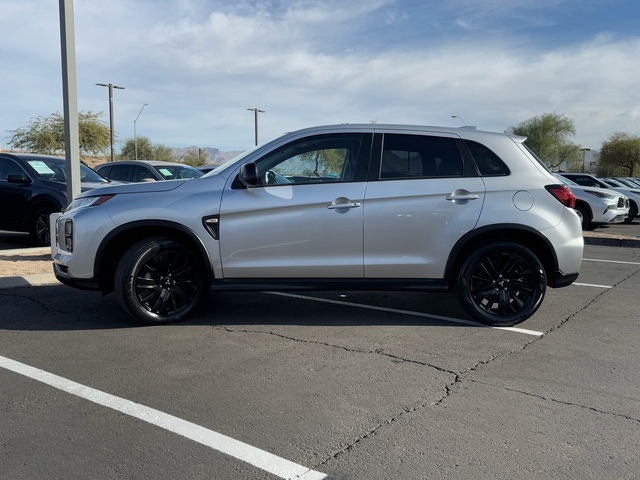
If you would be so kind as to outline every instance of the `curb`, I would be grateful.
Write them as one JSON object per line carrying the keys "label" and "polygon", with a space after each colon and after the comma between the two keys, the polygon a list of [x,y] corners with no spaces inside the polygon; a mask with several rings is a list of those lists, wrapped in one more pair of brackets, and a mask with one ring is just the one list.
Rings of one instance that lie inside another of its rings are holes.
{"label": "curb", "polygon": [[45,274],[36,274],[21,276],[8,277],[0,278],[0,289],[9,289],[21,287],[44,286],[59,284],[61,284],[56,278],[53,273],[47,273]]}
{"label": "curb", "polygon": [[592,237],[584,237],[584,241],[585,245],[608,246],[622,247],[635,248],[640,248],[640,238],[635,239],[631,238],[623,238],[601,237]]}

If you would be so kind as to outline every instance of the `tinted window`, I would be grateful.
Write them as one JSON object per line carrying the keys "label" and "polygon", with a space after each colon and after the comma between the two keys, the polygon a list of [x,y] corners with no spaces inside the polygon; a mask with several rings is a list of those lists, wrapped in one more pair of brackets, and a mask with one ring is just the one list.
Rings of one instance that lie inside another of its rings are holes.
{"label": "tinted window", "polygon": [[381,165],[380,178],[415,178],[449,176],[461,176],[463,169],[462,157],[454,139],[452,138],[418,135],[385,134],[383,144],[383,151]]}
{"label": "tinted window", "polygon": [[2,158],[0,161],[0,181],[7,181],[7,177],[10,175],[14,175],[19,176],[24,179],[28,178],[26,173],[14,160]]}
{"label": "tinted window", "polygon": [[474,160],[481,175],[507,175],[510,173],[508,168],[500,158],[493,152],[482,144],[473,141],[465,140],[466,145],[474,159]]}
{"label": "tinted window", "polygon": [[110,180],[121,181],[129,181],[129,177],[130,165],[113,165],[109,178]]}

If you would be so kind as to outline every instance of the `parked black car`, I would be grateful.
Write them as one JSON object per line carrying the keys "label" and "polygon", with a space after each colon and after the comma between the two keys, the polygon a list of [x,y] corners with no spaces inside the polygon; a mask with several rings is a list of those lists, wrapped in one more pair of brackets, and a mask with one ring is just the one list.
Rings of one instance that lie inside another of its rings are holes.
{"label": "parked black car", "polygon": [[[64,158],[37,154],[13,153],[0,153],[0,230],[20,232],[28,232],[39,244],[46,245],[50,244],[49,214],[61,211],[67,206],[66,189],[66,163]],[[81,164],[81,187],[82,191],[109,184],[110,182],[85,165]]]}

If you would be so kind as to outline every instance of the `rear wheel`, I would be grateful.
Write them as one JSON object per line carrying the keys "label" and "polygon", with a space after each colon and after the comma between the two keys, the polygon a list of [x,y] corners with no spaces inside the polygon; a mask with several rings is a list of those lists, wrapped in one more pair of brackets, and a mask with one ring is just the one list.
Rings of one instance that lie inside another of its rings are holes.
{"label": "rear wheel", "polygon": [[464,309],[475,319],[485,324],[496,326],[510,326],[521,322],[532,316],[542,303],[546,290],[546,274],[540,261],[530,250],[516,243],[506,241],[486,244],[469,255],[461,266],[456,284],[456,293]]}
{"label": "rear wheel", "polygon": [[181,319],[195,308],[205,296],[208,285],[201,258],[181,242],[169,238],[157,237],[143,240],[135,244],[124,254],[117,267],[115,274],[115,289],[118,301],[125,310],[141,322],[147,324],[162,324],[175,322]]}

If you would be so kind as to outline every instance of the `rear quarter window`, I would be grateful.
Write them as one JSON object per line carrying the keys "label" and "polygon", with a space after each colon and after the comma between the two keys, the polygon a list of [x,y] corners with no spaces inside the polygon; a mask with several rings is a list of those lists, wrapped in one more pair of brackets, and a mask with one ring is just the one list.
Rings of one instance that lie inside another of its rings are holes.
{"label": "rear quarter window", "polygon": [[492,151],[485,146],[477,142],[465,140],[465,144],[470,152],[481,175],[486,176],[500,176],[509,175],[510,171],[506,164]]}

